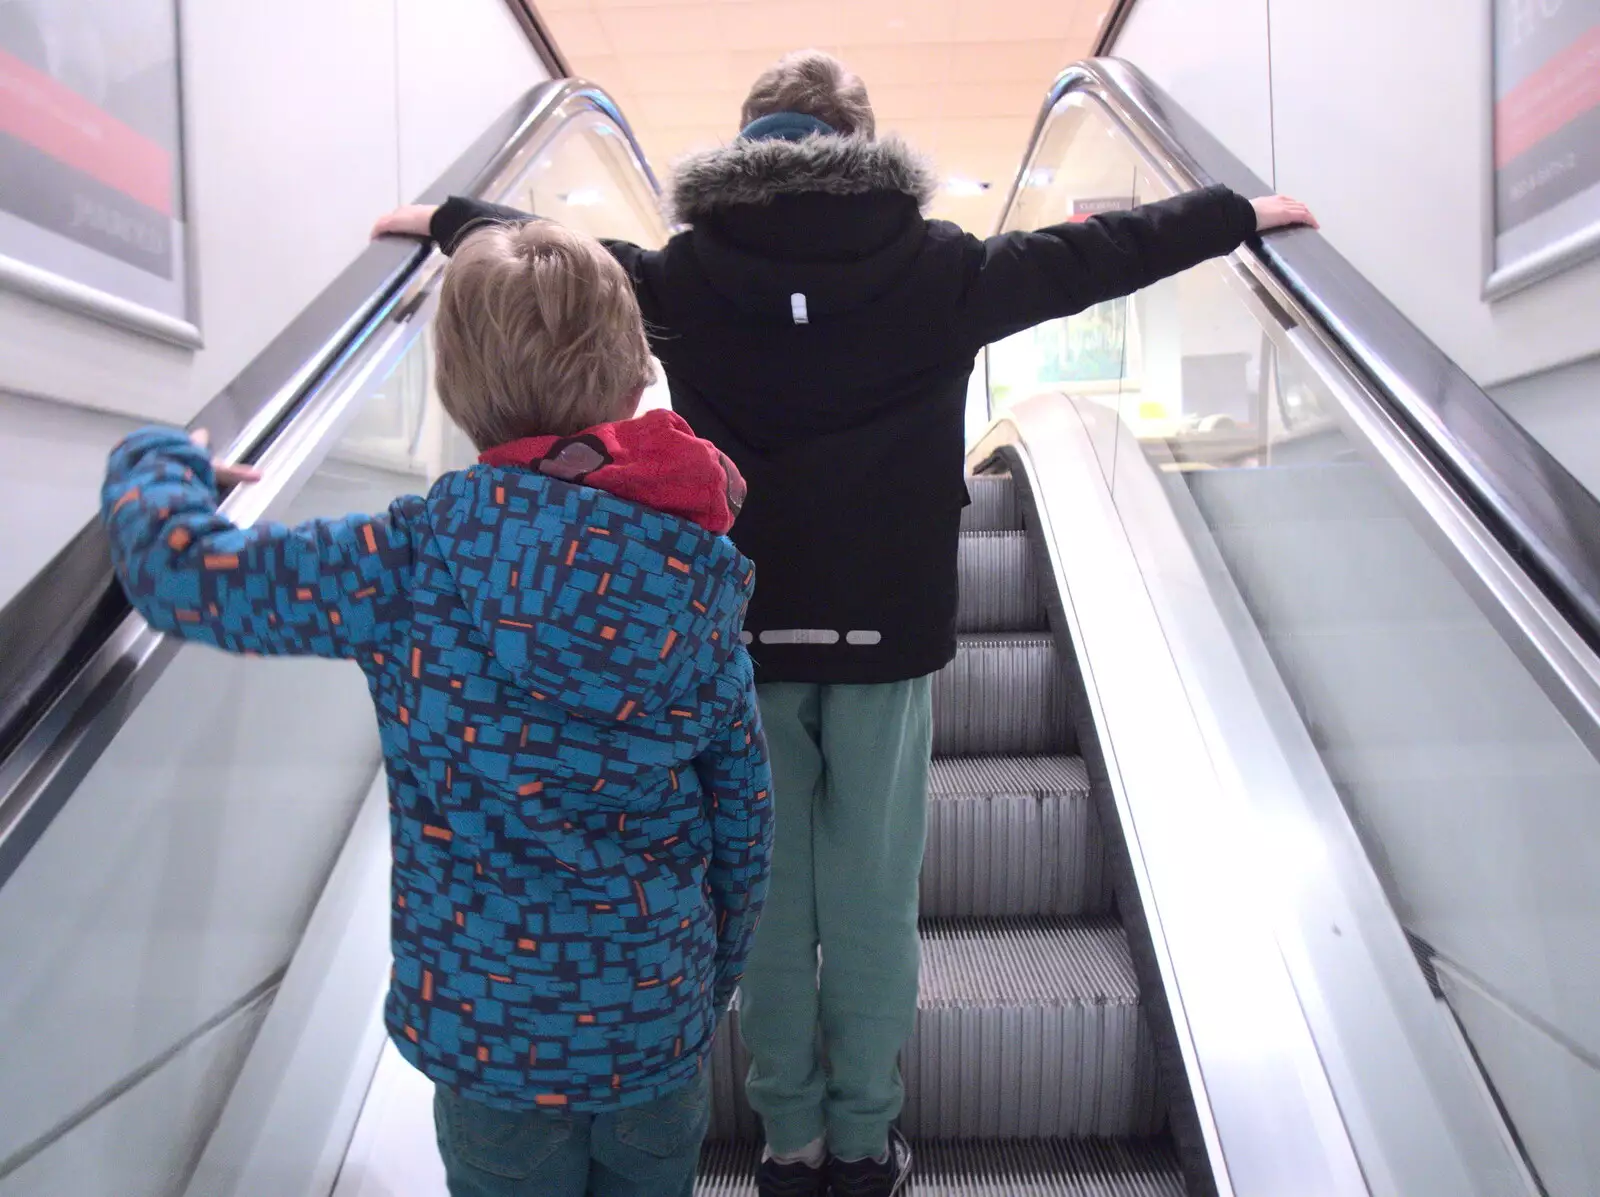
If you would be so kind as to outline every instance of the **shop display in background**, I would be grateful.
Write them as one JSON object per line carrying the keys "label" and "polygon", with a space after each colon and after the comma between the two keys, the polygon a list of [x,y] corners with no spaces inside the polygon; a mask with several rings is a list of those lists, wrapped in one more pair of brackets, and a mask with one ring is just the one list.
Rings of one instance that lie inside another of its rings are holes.
{"label": "shop display in background", "polygon": [[[1106,392],[1109,406],[1116,406],[1130,360],[1129,356],[1130,306],[1128,299],[1118,299],[1095,307],[1077,315],[1054,320],[1025,331],[994,346],[990,352],[999,358],[997,399],[1019,398],[1048,389],[1080,394]],[[1096,215],[1132,209],[1137,202],[1132,196],[1101,198],[1078,198],[1071,200],[1070,222],[1081,223]]]}
{"label": "shop display in background", "polygon": [[199,344],[186,251],[177,0],[0,0],[0,282],[53,302],[180,343]]}
{"label": "shop display in background", "polygon": [[1538,281],[1600,251],[1600,0],[1496,0],[1494,8],[1493,223],[1487,292],[1493,297]]}

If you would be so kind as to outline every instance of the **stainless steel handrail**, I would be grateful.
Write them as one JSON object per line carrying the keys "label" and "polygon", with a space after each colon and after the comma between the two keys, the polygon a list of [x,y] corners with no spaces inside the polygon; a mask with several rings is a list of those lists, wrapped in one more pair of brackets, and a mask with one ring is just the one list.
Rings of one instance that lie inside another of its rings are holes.
{"label": "stainless steel handrail", "polygon": [[[220,510],[240,523],[255,522],[286,500],[329,447],[363,380],[417,333],[413,323],[442,271],[443,256],[424,247],[403,248],[392,243],[373,246],[197,417],[192,426],[221,429],[219,456],[228,462],[259,462],[268,473],[264,482],[228,495]],[[10,737],[13,745],[0,762],[0,886],[4,885],[177,651],[178,643],[155,632],[121,600],[104,554],[104,537],[96,519],[49,568],[77,559],[81,572],[94,569],[93,579],[76,578],[65,590],[92,586],[111,616],[76,629],[66,676],[38,672],[34,682],[42,691],[31,704],[14,707],[27,722]],[[630,126],[606,91],[583,80],[566,79],[537,86],[482,136],[423,198],[440,199],[451,192],[500,199],[571,120],[599,114],[616,126],[642,179],[657,198],[661,189]],[[34,586],[0,612],[0,643],[20,653],[46,616],[49,587]]]}
{"label": "stainless steel handrail", "polygon": [[[1341,406],[1341,421],[1399,479],[1413,513],[1514,649],[1592,752],[1600,748],[1600,503],[1317,234],[1295,229],[1246,244],[1230,263],[1269,319],[1280,325]],[[1099,59],[1074,65],[1059,75],[1046,98],[1001,213],[1003,229],[1032,171],[1056,106],[1073,93],[1092,96],[1165,184],[1177,192],[1222,182],[1245,194],[1262,194],[1267,186],[1137,69],[1117,60]]]}

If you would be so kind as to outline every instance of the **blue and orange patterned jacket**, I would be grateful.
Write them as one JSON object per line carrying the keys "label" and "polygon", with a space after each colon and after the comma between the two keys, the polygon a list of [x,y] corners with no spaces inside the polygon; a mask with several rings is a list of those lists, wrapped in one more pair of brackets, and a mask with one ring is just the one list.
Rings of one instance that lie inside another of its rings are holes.
{"label": "blue and orange patterned jacket", "polygon": [[754,701],[751,661],[739,638],[754,571],[728,539],[687,520],[531,469],[480,465],[444,476],[426,497],[402,497],[379,515],[239,529],[218,515],[214,475],[205,453],[176,431],[141,430],[112,452],[102,500],[117,572],[133,604],[154,627],[230,651],[346,657],[364,670],[377,711],[389,784],[393,849],[393,980],[385,1014],[399,1050],[434,1081],[485,1105],[597,1112],[649,1101],[694,1079],[738,980],[765,892],[771,840],[770,774]]}

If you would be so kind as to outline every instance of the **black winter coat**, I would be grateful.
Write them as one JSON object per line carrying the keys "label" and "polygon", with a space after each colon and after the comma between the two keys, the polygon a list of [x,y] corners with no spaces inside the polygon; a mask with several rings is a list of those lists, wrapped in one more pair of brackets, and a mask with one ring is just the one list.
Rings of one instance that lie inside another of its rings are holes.
{"label": "black winter coat", "polygon": [[[758,581],[746,624],[759,680],[878,684],[936,672],[954,656],[959,517],[968,500],[964,479],[964,413],[968,381],[980,347],[1031,326],[1126,294],[1236,248],[1256,227],[1251,204],[1223,187],[1075,223],[981,239],[921,213],[936,189],[932,171],[898,139],[814,137],[801,141],[741,141],[688,159],[677,172],[672,195],[676,218],[690,226],[657,251],[612,241],[607,246],[633,278],[653,350],[666,370],[674,409],[735,462],[750,487],[732,539],[757,565]],[[448,251],[479,222],[527,219],[510,210],[455,198],[438,210],[431,232]]]}

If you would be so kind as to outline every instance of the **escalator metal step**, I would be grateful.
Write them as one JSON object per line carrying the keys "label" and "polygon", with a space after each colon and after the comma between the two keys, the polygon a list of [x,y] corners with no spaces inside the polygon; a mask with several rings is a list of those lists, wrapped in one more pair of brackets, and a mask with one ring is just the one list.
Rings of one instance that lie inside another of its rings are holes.
{"label": "escalator metal step", "polygon": [[1007,474],[986,474],[967,477],[966,482],[971,502],[962,512],[961,529],[962,533],[984,531],[1020,531],[1024,528],[1014,480]]}
{"label": "escalator metal step", "polygon": [[1066,680],[1052,639],[1047,633],[969,634],[959,638],[956,658],[933,678],[933,752],[937,756],[1072,754],[1076,748],[1075,735],[1069,719]]}
{"label": "escalator metal step", "polygon": [[1087,772],[1081,759],[1066,756],[937,758],[931,769],[928,841],[921,882],[921,909],[924,917],[962,917],[1105,914],[1111,911],[1111,886],[1097,817],[1091,803]]}
{"label": "escalator metal step", "polygon": [[[901,1058],[907,1099],[901,1123],[909,1134],[929,1138],[1013,1138],[1148,1135],[1161,1127],[1154,1050],[1144,1019],[1126,937],[1113,919],[933,920],[923,925],[918,1025]],[[759,1138],[758,1124],[742,1095],[749,1057],[737,1037],[737,1012],[730,1016],[712,1055],[713,1140]]]}
{"label": "escalator metal step", "polygon": [[[1180,1168],[1169,1146],[1156,1140],[1082,1140],[960,1141],[916,1141],[912,1179],[906,1191],[907,1197],[1183,1197],[1185,1189]],[[757,1197],[753,1177],[761,1153],[758,1144],[710,1144],[703,1153],[696,1197]]]}
{"label": "escalator metal step", "polygon": [[1045,918],[1013,921],[967,920],[924,923],[922,980],[918,1029],[902,1058],[908,1099],[901,1123],[910,1135],[931,1138],[1093,1137],[1151,1133],[1159,1124],[1154,1053],[1139,1005],[1138,988],[1125,935],[1114,920]]}
{"label": "escalator metal step", "polygon": [[1026,533],[989,531],[964,534],[960,539],[958,559],[960,595],[957,626],[960,632],[1012,632],[1045,630],[1048,625],[1038,581],[1034,555]]}

